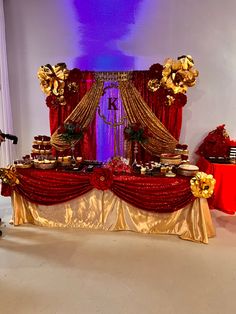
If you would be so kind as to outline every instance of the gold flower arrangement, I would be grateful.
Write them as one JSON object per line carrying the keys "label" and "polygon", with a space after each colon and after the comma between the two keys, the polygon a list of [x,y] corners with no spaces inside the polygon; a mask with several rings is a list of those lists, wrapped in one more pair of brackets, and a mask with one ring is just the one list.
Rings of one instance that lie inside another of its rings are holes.
{"label": "gold flower arrangement", "polygon": [[176,59],[168,58],[165,60],[164,65],[154,64],[150,67],[149,72],[149,76],[150,78],[147,85],[148,89],[153,92],[157,92],[160,88],[164,88],[167,94],[166,99],[166,105],[171,105],[174,101],[177,95],[186,93],[188,89],[196,84],[196,79],[199,74],[198,70],[194,67],[194,63],[193,58],[189,55],[183,55]]}
{"label": "gold flower arrangement", "polygon": [[211,197],[214,191],[214,188],[216,181],[211,174],[207,174],[203,172],[198,172],[195,177],[193,177],[190,181],[191,190],[194,196],[200,198],[207,198]]}

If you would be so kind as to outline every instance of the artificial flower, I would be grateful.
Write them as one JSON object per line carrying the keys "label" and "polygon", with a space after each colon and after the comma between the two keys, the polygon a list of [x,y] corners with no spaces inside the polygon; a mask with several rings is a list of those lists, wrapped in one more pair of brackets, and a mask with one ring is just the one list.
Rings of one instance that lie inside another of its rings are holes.
{"label": "artificial flower", "polygon": [[113,175],[110,169],[106,168],[95,168],[90,178],[90,182],[96,189],[101,190],[107,190],[111,187],[113,180]]}
{"label": "artificial flower", "polygon": [[194,196],[200,198],[207,198],[211,197],[214,191],[214,188],[216,181],[211,174],[207,174],[203,172],[198,172],[195,177],[194,177],[190,180],[190,184],[191,190]]}
{"label": "artificial flower", "polygon": [[214,130],[208,133],[208,134],[204,139],[202,143],[199,147],[196,153],[207,158],[210,157],[227,157],[229,152],[230,140],[229,136],[225,129],[225,125],[224,124],[219,126]]}

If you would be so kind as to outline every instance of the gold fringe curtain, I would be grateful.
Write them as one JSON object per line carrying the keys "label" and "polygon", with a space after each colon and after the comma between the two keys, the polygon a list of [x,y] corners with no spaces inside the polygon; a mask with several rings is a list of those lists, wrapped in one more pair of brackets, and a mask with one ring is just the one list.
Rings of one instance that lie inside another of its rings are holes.
{"label": "gold fringe curtain", "polygon": [[[103,82],[99,81],[98,81],[93,84],[91,88],[84,96],[72,112],[66,119],[64,123],[68,121],[78,122],[83,129],[88,127],[90,124],[95,115],[96,111],[98,105],[103,92]],[[70,148],[69,143],[63,140],[58,133],[57,129],[53,134],[51,138],[51,143],[57,150],[62,151],[66,149]]]}
{"label": "gold fringe curtain", "polygon": [[169,132],[147,105],[138,91],[131,82],[127,81],[120,81],[119,84],[120,91],[123,104],[130,123],[135,123],[140,122],[142,126],[147,127],[149,131],[152,136],[147,143],[140,144],[150,153],[154,155],[160,155],[161,153],[165,153],[174,152],[175,147],[178,142]]}

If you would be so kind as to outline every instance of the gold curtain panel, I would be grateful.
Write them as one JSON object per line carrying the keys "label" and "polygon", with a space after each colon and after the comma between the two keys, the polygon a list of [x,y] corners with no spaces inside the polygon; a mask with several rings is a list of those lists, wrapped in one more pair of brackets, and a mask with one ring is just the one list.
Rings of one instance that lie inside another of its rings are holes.
{"label": "gold curtain panel", "polygon": [[119,84],[123,105],[125,109],[128,119],[131,123],[135,123],[140,122],[142,126],[146,126],[152,136],[147,143],[140,144],[149,152],[154,155],[159,155],[162,153],[174,152],[175,147],[178,142],[169,132],[166,128],[155,115],[149,107],[145,102],[142,97],[138,91],[131,82],[127,81],[119,82]]}
{"label": "gold curtain panel", "polygon": [[[72,112],[66,119],[64,122],[70,121],[77,122],[79,123],[81,128],[86,128],[89,126],[95,115],[96,111],[98,105],[103,92],[103,86],[104,82],[98,81],[93,84],[91,88],[84,96]],[[58,129],[52,136],[51,139],[51,143],[57,150],[62,151],[70,147],[68,143],[62,139],[58,133]]]}

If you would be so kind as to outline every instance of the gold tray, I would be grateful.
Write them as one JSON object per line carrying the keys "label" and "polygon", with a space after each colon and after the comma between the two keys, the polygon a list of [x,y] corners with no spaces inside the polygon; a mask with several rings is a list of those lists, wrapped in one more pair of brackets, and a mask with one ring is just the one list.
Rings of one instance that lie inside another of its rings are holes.
{"label": "gold tray", "polygon": [[62,167],[67,167],[72,165],[72,161],[71,160],[69,161],[58,161],[58,165]]}
{"label": "gold tray", "polygon": [[28,168],[32,167],[32,164],[15,164],[15,167],[18,168]]}
{"label": "gold tray", "polygon": [[178,174],[184,176],[195,176],[199,170],[189,170],[178,168],[177,171]]}
{"label": "gold tray", "polygon": [[56,162],[54,163],[34,163],[34,166],[35,168],[44,170],[53,169],[56,167]]}

